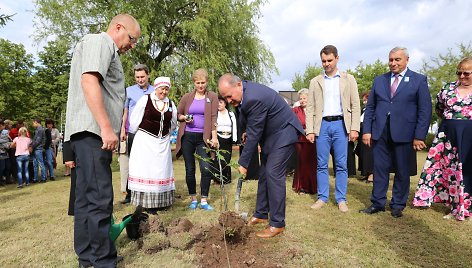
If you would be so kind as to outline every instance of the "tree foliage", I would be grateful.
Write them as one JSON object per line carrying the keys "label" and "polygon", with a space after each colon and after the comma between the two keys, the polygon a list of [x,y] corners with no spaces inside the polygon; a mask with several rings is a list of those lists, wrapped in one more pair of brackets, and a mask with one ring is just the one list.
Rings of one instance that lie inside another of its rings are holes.
{"label": "tree foliage", "polygon": [[86,33],[95,33],[106,30],[107,25],[113,16],[120,13],[129,13],[137,18],[141,26],[142,36],[137,47],[121,59],[127,75],[127,84],[134,84],[132,66],[137,63],[146,63],[151,69],[151,78],[161,75],[171,76],[173,84],[172,97],[177,99],[192,88],[191,81],[191,74],[195,69],[203,67],[208,69],[210,78],[210,88],[215,88],[217,77],[226,72],[232,72],[244,78],[262,82],[270,81],[270,72],[276,71],[273,55],[257,36],[258,32],[255,22],[260,17],[260,6],[266,1],[262,0],[249,1],[239,0],[156,0],[152,1],[120,0],[115,1],[101,0],[92,1],[38,0],[36,14],[39,19],[35,22],[38,30],[37,38],[43,38],[52,34],[73,44]]}
{"label": "tree foliage", "polygon": [[31,96],[32,89],[31,76],[34,66],[33,57],[31,54],[27,54],[23,44],[15,44],[7,40],[0,38],[0,116],[5,119],[8,118],[27,118],[34,100]]}
{"label": "tree foliage", "polygon": [[[372,84],[373,79],[378,75],[382,74],[388,71],[388,64],[383,63],[378,59],[372,64],[364,64],[361,62],[356,66],[354,70],[347,70],[347,72],[352,74],[356,79],[358,86],[359,93],[370,89]],[[292,87],[297,91],[303,88],[308,88],[309,86],[310,80],[323,72],[323,68],[321,66],[313,65],[308,64],[303,74],[303,75],[296,73],[294,78],[292,81]]]}
{"label": "tree foliage", "polygon": [[352,74],[355,78],[358,86],[358,90],[360,94],[366,91],[371,89],[374,78],[379,75],[383,74],[389,71],[388,65],[387,63],[383,63],[378,59],[372,64],[365,64],[361,61],[353,70],[347,70],[347,72]]}
{"label": "tree foliage", "polygon": [[309,86],[310,80],[318,75],[323,72],[323,68],[320,66],[308,64],[303,74],[296,73],[294,78],[292,81],[292,88],[296,90],[297,91],[301,90],[303,88],[308,88]]}
{"label": "tree foliage", "polygon": [[471,43],[467,44],[462,44],[462,43],[458,45],[458,49],[459,53],[455,54],[452,48],[448,48],[447,52],[431,58],[423,63],[421,72],[428,77],[428,82],[433,97],[435,97],[439,91],[445,84],[449,82],[456,81],[457,77],[455,73],[457,69],[457,66],[460,60],[468,56],[472,56],[472,48]]}
{"label": "tree foliage", "polygon": [[15,15],[16,15],[16,13],[14,14],[8,15],[4,14],[0,14],[0,27],[1,27],[5,26],[8,21],[12,21],[12,17]]}
{"label": "tree foliage", "polygon": [[59,41],[50,41],[39,54],[39,62],[42,64],[36,68],[37,70],[33,77],[34,83],[32,95],[36,101],[34,104],[35,109],[29,114],[34,118],[36,117],[41,118],[48,117],[58,122],[61,118],[61,113],[65,108],[67,97],[69,75],[71,55],[68,51],[69,51],[68,43]]}

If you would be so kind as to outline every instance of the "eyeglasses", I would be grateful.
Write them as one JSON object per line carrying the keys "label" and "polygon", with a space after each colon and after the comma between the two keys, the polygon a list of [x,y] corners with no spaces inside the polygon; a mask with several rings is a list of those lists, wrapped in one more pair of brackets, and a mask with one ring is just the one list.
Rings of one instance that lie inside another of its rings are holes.
{"label": "eyeglasses", "polygon": [[463,75],[466,77],[470,76],[472,73],[471,71],[456,71],[456,75],[460,76]]}
{"label": "eyeglasses", "polygon": [[136,44],[138,43],[138,39],[136,37],[132,37],[129,32],[124,25],[120,24],[126,31],[128,35],[128,37],[130,40],[132,44]]}

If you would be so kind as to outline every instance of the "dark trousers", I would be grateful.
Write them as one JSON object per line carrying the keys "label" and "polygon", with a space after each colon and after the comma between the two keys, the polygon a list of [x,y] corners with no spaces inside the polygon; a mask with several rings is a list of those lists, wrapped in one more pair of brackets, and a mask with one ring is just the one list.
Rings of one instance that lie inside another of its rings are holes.
{"label": "dark trousers", "polygon": [[374,179],[371,200],[374,207],[379,208],[385,207],[386,203],[387,193],[389,185],[389,174],[392,167],[396,170],[394,178],[394,182],[392,190],[392,198],[389,206],[393,209],[404,209],[408,198],[410,184],[409,163],[412,147],[412,142],[402,143],[394,142],[391,137],[389,123],[387,120],[387,123],[379,139],[379,140],[373,142],[374,173]]}
{"label": "dark trousers", "polygon": [[5,159],[0,159],[0,179],[1,183],[5,183],[7,182],[2,180],[4,179],[2,178],[4,173],[6,169],[6,162],[10,160],[7,158]]}
{"label": "dark trousers", "polygon": [[[134,139],[135,134],[132,133],[128,133],[127,136],[127,150],[128,158],[130,155],[130,154],[132,146]],[[127,193],[125,199],[130,200],[131,198],[131,191],[128,187],[128,183],[127,181],[126,190]],[[128,159],[129,161],[129,157]]]}
{"label": "dark trousers", "polygon": [[[210,157],[205,149],[206,145],[203,140],[203,133],[186,132],[186,130],[181,140],[182,144],[181,145],[182,154],[184,158],[186,174],[186,181],[189,193],[189,195],[196,195],[196,178],[195,174],[196,170],[194,153],[196,152],[200,157],[205,159]],[[208,197],[209,193],[210,184],[212,175],[210,171],[210,163],[199,159],[200,170],[201,176],[201,197]]]}
{"label": "dark trousers", "polygon": [[112,175],[110,166],[112,159],[112,151],[101,150],[102,142],[100,137],[89,132],[82,132],[71,136],[71,148],[76,157],[76,178],[74,232],[74,247],[80,263],[85,266],[102,267],[116,267],[116,262],[117,252],[114,243],[109,236],[109,232],[113,207],[113,198]]}
{"label": "dark trousers", "polygon": [[[223,181],[225,183],[230,183],[232,178],[231,177],[231,168],[229,164],[231,160],[232,150],[232,139],[231,137],[226,139],[218,136],[220,154],[224,158],[220,160],[222,169]],[[215,157],[214,165],[214,169],[212,169],[217,176],[213,176],[213,178],[216,182],[220,183],[219,174],[220,174],[219,169],[218,157]]]}
{"label": "dark trousers", "polygon": [[295,150],[295,145],[291,144],[277,149],[273,149],[268,155],[261,151],[261,164],[258,185],[256,207],[254,217],[263,219],[267,219],[270,213],[270,226],[280,228],[285,226],[286,189],[286,169],[290,156]]}

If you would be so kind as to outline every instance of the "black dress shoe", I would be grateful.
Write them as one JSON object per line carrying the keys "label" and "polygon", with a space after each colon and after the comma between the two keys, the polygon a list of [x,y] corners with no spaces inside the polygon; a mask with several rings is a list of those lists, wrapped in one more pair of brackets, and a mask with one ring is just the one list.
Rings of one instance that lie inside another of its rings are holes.
{"label": "black dress shoe", "polygon": [[385,208],[377,208],[372,205],[371,206],[362,210],[359,210],[360,213],[370,214],[374,214],[382,211],[385,211]]}
{"label": "black dress shoe", "polygon": [[391,214],[394,218],[398,218],[403,216],[403,214],[401,209],[392,209]]}

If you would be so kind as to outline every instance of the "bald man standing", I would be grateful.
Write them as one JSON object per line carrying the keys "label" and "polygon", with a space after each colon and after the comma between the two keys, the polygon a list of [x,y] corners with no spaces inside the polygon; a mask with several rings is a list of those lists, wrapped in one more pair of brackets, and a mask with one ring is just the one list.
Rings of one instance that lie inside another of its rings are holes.
{"label": "bald man standing", "polygon": [[83,37],[76,46],[71,63],[66,119],[65,142],[70,141],[71,147],[75,155],[76,171],[76,195],[74,217],[74,247],[79,259],[79,267],[116,267],[117,259],[117,252],[113,241],[109,238],[109,234],[113,205],[113,198],[112,175],[110,166],[112,159],[112,151],[117,147],[125,95],[124,74],[119,55],[135,47],[141,34],[140,27],[135,18],[126,14],[121,14],[114,17],[110,23],[106,32],[98,34],[89,34]]}

